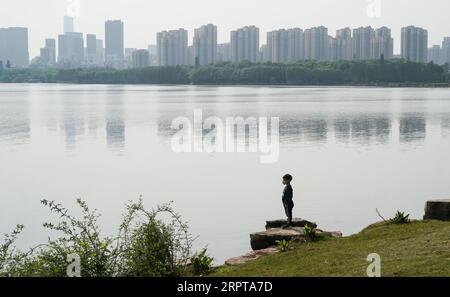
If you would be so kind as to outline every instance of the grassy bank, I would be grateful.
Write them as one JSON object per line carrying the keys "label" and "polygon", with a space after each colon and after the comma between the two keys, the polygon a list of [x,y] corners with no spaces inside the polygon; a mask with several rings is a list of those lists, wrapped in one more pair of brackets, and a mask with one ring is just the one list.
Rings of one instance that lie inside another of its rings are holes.
{"label": "grassy bank", "polygon": [[381,223],[370,226],[358,234],[349,237],[329,239],[301,244],[288,252],[264,257],[254,261],[238,266],[231,267],[225,266],[219,267],[212,276],[358,276],[362,277],[366,276],[366,269],[370,263],[365,260],[370,253],[378,253],[381,257],[381,276],[450,276],[450,222],[426,221],[415,221],[408,224],[398,225]]}

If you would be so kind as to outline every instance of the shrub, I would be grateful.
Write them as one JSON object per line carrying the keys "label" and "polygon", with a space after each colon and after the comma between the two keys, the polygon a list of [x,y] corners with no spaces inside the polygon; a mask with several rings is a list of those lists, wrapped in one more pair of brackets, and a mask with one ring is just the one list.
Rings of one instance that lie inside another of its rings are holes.
{"label": "shrub", "polygon": [[194,274],[198,275],[202,275],[207,274],[210,270],[212,266],[212,264],[214,260],[213,258],[208,256],[207,253],[207,249],[205,248],[198,254],[197,254],[191,258],[192,265],[194,273]]}
{"label": "shrub", "polygon": [[313,241],[313,240],[317,239],[316,233],[316,229],[314,227],[307,225],[305,225],[304,228],[304,233],[306,237],[306,239]]}
{"label": "shrub", "polygon": [[[140,199],[137,203],[129,202],[117,235],[113,236],[102,237],[97,221],[100,216],[96,211],[90,210],[85,202],[78,198],[77,203],[82,211],[80,219],[71,215],[68,210],[52,201],[42,200],[43,205],[49,207],[51,212],[58,215],[59,219],[56,223],[45,223],[43,227],[57,232],[60,236],[53,240],[49,239],[48,243],[37,246],[26,253],[16,251],[13,245],[24,226],[19,226],[9,235],[5,236],[5,243],[0,245],[0,275],[9,276],[40,276],[59,277],[66,276],[68,263],[66,258],[73,253],[80,257],[81,276],[86,277],[127,276],[177,276],[185,273],[186,265],[186,259],[190,258],[193,239],[189,233],[188,228],[179,215],[173,211],[170,204],[161,205],[150,211],[146,211]],[[161,220],[160,216],[165,216],[165,220]]]}
{"label": "shrub", "polygon": [[395,224],[406,224],[410,222],[409,215],[410,214],[406,214],[403,212],[397,211],[396,215],[388,221],[390,222],[388,223]]}
{"label": "shrub", "polygon": [[278,249],[279,247],[280,252],[285,252],[289,251],[292,247],[292,241],[288,240],[280,240],[282,241],[277,241]]}

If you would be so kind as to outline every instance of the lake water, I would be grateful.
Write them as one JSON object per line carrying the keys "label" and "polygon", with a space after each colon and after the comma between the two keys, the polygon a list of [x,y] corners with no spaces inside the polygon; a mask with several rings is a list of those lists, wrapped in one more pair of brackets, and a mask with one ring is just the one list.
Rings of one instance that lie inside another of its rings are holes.
{"label": "lake water", "polygon": [[[125,202],[142,197],[147,208],[170,201],[189,223],[193,234],[198,236],[197,249],[206,245],[219,264],[226,259],[249,251],[249,233],[263,230],[266,219],[282,218],[284,214],[280,199],[282,189],[281,176],[290,172],[294,177],[295,216],[315,221],[324,229],[343,231],[347,236],[378,220],[375,208],[388,218],[398,210],[406,211],[415,219],[421,219],[426,199],[450,197],[450,89],[241,87],[149,86],[45,85],[26,85],[2,84],[0,91],[0,233],[10,232],[17,223],[26,224],[26,229],[19,243],[23,248],[46,240],[48,233],[40,226],[50,218],[48,211],[38,203],[43,198],[56,201],[75,209],[75,198],[80,197],[103,214],[100,222],[106,234],[113,233],[118,227]],[[192,117],[196,108],[202,108],[204,116],[231,117],[280,117],[280,153],[278,162],[263,165],[256,153],[175,153],[170,144],[174,131],[170,127],[173,119],[180,116]]]}

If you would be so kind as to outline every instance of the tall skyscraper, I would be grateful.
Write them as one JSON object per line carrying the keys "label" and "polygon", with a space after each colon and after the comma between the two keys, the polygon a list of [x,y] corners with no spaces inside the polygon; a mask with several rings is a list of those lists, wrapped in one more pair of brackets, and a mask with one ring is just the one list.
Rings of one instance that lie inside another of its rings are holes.
{"label": "tall skyscraper", "polygon": [[401,54],[402,58],[415,62],[421,62],[426,63],[428,56],[428,34],[427,30],[412,26],[402,28],[401,35]]}
{"label": "tall skyscraper", "polygon": [[140,50],[136,50],[132,52],[132,67],[135,68],[141,68],[148,67],[150,63],[150,58],[148,50],[142,49]]}
{"label": "tall skyscraper", "polygon": [[360,59],[365,60],[373,58],[373,47],[375,36],[375,30],[370,26],[368,27],[360,27],[353,30],[353,55],[355,59]]}
{"label": "tall skyscraper", "polygon": [[347,27],[336,31],[336,59],[337,61],[342,60],[349,60],[353,59],[353,45],[352,34],[351,29]]}
{"label": "tall skyscraper", "polygon": [[63,23],[63,33],[65,34],[70,32],[74,32],[75,31],[74,26],[74,18],[70,16],[64,16]]}
{"label": "tall skyscraper", "polygon": [[204,65],[217,62],[217,26],[212,24],[208,24],[196,29],[195,28],[193,42],[194,58],[194,65]]}
{"label": "tall skyscraper", "polygon": [[105,60],[108,66],[119,68],[123,66],[124,56],[124,23],[120,20],[110,20],[105,23]]}
{"label": "tall skyscraper", "polygon": [[239,62],[245,60],[247,60],[254,63],[258,62],[259,44],[259,28],[252,26],[247,26],[231,32],[230,41],[231,39],[231,58],[232,62]]}
{"label": "tall skyscraper", "polygon": [[79,67],[84,61],[84,46],[83,33],[75,32],[70,32],[58,36],[58,62],[61,67],[68,68]]}
{"label": "tall skyscraper", "polygon": [[188,64],[188,32],[184,29],[180,29],[176,30],[164,31],[157,33],[157,60],[159,66],[165,66],[184,65]]}
{"label": "tall skyscraper", "polygon": [[97,64],[97,56],[98,58],[97,51],[97,39],[95,34],[87,34],[86,37],[86,62],[91,65],[96,64]]}
{"label": "tall skyscraper", "polygon": [[321,26],[305,30],[304,34],[305,42],[305,59],[310,60],[314,60],[321,61],[329,59],[329,55],[328,51],[329,47],[329,40],[328,29],[325,27]]}
{"label": "tall skyscraper", "polygon": [[372,58],[377,59],[378,59],[382,56],[382,54],[385,59],[392,59],[393,57],[393,39],[391,36],[391,29],[390,29],[386,27],[382,27],[378,29],[377,29],[374,36],[372,48]]}
{"label": "tall skyscraper", "polygon": [[2,61],[4,66],[9,60],[11,67],[19,68],[28,67],[29,63],[28,38],[28,29],[21,27],[12,27],[8,28],[0,28],[0,61]]}

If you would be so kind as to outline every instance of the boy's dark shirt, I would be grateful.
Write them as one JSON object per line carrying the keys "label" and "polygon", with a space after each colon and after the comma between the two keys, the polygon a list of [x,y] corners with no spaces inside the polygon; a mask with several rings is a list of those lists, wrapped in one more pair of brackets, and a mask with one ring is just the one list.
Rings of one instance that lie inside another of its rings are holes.
{"label": "boy's dark shirt", "polygon": [[282,201],[285,202],[292,202],[293,200],[293,190],[291,185],[286,185],[283,191],[282,197]]}

